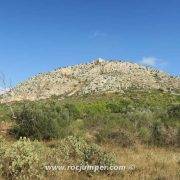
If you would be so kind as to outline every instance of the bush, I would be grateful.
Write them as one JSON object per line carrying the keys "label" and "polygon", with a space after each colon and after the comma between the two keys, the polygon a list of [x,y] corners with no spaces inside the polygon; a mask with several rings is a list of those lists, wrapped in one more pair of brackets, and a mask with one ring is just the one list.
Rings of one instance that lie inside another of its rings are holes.
{"label": "bush", "polygon": [[[28,139],[24,138],[21,138],[20,140],[14,143],[4,150],[3,154],[3,156],[1,152],[1,160],[0,162],[2,173],[2,175],[8,179],[38,179],[42,178],[44,174],[43,163],[41,163],[45,160],[43,158],[44,150],[41,144],[37,142],[32,142]],[[3,149],[1,148],[0,148],[0,152]]]}
{"label": "bush", "polygon": [[[152,144],[174,144],[174,134],[178,135],[176,131],[180,114],[179,113],[179,96],[154,91],[142,92],[131,91],[123,95],[113,94],[93,96],[88,95],[87,97],[75,96],[61,100],[55,99],[42,100],[37,102],[26,103],[28,102],[19,103],[19,109],[15,109],[16,120],[16,125],[12,131],[18,138],[22,136],[39,139],[43,139],[64,138],[71,135],[79,135],[84,136],[86,132],[93,136],[101,131],[97,136],[100,142],[101,141],[111,140],[107,137],[122,136],[122,140],[126,133],[129,139],[136,139],[131,135],[134,134],[141,138],[142,142],[147,142],[148,138]],[[118,136],[117,129],[124,130]],[[160,126],[155,123],[159,120]],[[116,138],[112,141],[116,143]]]}
{"label": "bush", "polygon": [[161,122],[159,121],[157,121],[153,123],[151,131],[151,141],[154,145],[159,146],[161,146],[163,143],[163,138],[162,129],[163,127]]}
{"label": "bush", "polygon": [[80,116],[80,112],[78,108],[76,108],[78,107],[73,104],[71,104],[67,103],[67,105],[66,103],[64,107],[68,109],[70,117],[75,118],[73,119],[78,119]]}
{"label": "bush", "polygon": [[69,130],[70,134],[74,135],[77,136],[75,135],[79,136],[83,136],[85,133],[84,121],[82,119],[78,119],[74,121],[69,125],[68,129],[69,127]]}
{"label": "bush", "polygon": [[131,109],[130,106],[130,102],[126,100],[122,100],[117,102],[112,102],[108,103],[106,107],[109,109],[110,109],[111,113],[125,113],[129,110]]}
{"label": "bush", "polygon": [[161,121],[157,121],[153,123],[151,130],[151,134],[150,143],[157,146],[167,146],[171,147],[176,145],[177,143],[176,141],[177,133],[176,129],[175,129],[171,127],[165,127],[163,123]]}
{"label": "bush", "polygon": [[163,135],[163,146],[170,147],[179,145],[178,144],[178,142],[176,142],[177,133],[177,129],[176,129],[172,127],[164,127],[164,129],[162,133]]}
{"label": "bush", "polygon": [[58,148],[59,155],[64,155],[63,158],[66,159],[66,162],[70,161],[72,166],[72,162],[77,165],[88,165],[111,166],[116,164],[116,160],[115,156],[106,152],[100,148],[101,147],[97,145],[92,143],[87,143],[83,138],[71,136],[63,140],[59,143]]}
{"label": "bush", "polygon": [[98,115],[96,114],[101,115],[107,112],[106,105],[104,102],[98,101],[97,102],[84,104],[85,105],[84,108],[83,108],[86,115],[87,116],[95,116]]}
{"label": "bush", "polygon": [[108,134],[108,139],[112,140],[120,146],[123,147],[130,147],[135,145],[135,141],[131,134],[128,132],[123,130],[119,130],[119,131],[112,132]]}
{"label": "bush", "polygon": [[180,104],[174,104],[170,106],[169,105],[168,112],[169,116],[172,118],[180,119]]}
{"label": "bush", "polygon": [[153,113],[149,110],[137,110],[134,112],[127,113],[127,119],[132,122],[135,128],[138,129],[142,127],[147,127],[148,129],[151,125],[153,120]]}
{"label": "bush", "polygon": [[111,130],[113,129],[109,130],[105,129],[101,131],[97,134],[97,141],[100,142],[112,142],[122,147],[131,147],[135,145],[135,137],[132,136],[128,131],[122,130]]}
{"label": "bush", "polygon": [[3,104],[0,104],[0,124],[2,122],[6,122],[11,121],[11,112],[9,107]]}
{"label": "bush", "polygon": [[70,123],[69,113],[70,112],[65,109],[63,109],[59,106],[55,104],[47,104],[35,103],[33,104],[27,104],[23,105],[20,109],[15,112],[16,120],[16,124],[12,131],[18,138],[22,136],[22,137],[26,137],[40,139],[50,139],[55,138],[67,136],[65,135],[68,134],[67,128]]}
{"label": "bush", "polygon": [[[55,144],[48,147],[36,141],[31,141],[26,138],[21,138],[17,141],[11,144],[5,145],[8,143],[0,136],[0,177],[2,176],[3,178],[10,179],[44,179],[47,175],[49,178],[53,175],[58,175],[59,172],[53,171],[46,171],[46,166],[65,165],[63,166],[74,165],[91,165],[108,166],[117,165],[115,156],[102,150],[98,145],[91,143],[86,142],[83,138],[70,136],[60,141],[56,141]],[[94,171],[87,171],[88,174]]]}
{"label": "bush", "polygon": [[151,137],[151,133],[149,129],[144,127],[141,127],[139,130],[138,134],[142,142],[147,143],[148,143]]}

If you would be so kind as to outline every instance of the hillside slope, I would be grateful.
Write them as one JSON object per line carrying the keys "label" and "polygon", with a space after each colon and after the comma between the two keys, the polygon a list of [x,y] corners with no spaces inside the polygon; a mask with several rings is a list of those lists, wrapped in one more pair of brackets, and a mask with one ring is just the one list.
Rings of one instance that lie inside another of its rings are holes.
{"label": "hillside slope", "polygon": [[[43,99],[48,98],[54,95],[70,96],[76,94],[82,95],[83,94],[87,94],[109,92],[123,92],[128,89],[141,89],[139,90],[157,89],[174,92],[179,91],[180,87],[180,79],[169,75],[165,73],[151,68],[136,64],[128,62],[120,61],[111,61],[97,60],[90,63],[60,68],[48,73],[40,74],[20,84],[9,92],[8,97],[8,101],[17,101],[25,99],[34,100],[39,99]],[[7,101],[7,95],[6,98]]]}

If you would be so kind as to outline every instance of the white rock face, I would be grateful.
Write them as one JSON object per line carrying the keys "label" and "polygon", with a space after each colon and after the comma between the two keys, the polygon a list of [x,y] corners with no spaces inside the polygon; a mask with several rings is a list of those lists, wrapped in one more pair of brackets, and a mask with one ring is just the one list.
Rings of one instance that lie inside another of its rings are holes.
{"label": "white rock face", "polygon": [[82,95],[83,94],[97,93],[110,92],[123,92],[128,89],[137,89],[141,90],[156,89],[160,89],[166,91],[180,91],[180,78],[176,78],[165,73],[154,69],[133,63],[120,61],[106,61],[100,58],[99,59],[87,64],[81,64],[64,68],[60,68],[49,73],[37,75],[24,82],[20,84],[10,92],[4,101],[18,101],[26,99],[32,100],[49,98],[53,95],[70,96],[76,94]]}

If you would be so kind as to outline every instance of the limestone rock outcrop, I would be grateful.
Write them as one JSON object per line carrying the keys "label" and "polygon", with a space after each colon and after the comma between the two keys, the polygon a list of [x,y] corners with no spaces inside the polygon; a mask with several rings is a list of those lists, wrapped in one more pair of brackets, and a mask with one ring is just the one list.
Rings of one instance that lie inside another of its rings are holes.
{"label": "limestone rock outcrop", "polygon": [[168,74],[164,72],[148,67],[137,64],[124,61],[107,61],[100,59],[88,63],[76,65],[67,67],[59,68],[51,72],[38,75],[29,79],[13,88],[9,93],[5,95],[4,99],[7,101],[18,101],[26,99],[32,100],[49,98],[54,95],[63,96],[70,96],[76,94],[80,95],[85,94],[97,93],[110,92],[123,92],[128,89],[137,89],[142,90],[155,89],[159,89],[163,91],[168,91],[175,92],[180,90],[180,78],[175,77]]}

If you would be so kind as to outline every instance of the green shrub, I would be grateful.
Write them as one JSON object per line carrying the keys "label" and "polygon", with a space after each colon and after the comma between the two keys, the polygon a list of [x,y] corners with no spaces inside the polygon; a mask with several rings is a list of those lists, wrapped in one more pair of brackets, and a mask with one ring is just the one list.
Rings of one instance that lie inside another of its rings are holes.
{"label": "green shrub", "polygon": [[72,117],[74,119],[78,119],[80,116],[80,112],[78,108],[76,108],[78,107],[73,104],[67,103],[67,105],[66,103],[64,107],[68,109],[70,117]]}
{"label": "green shrub", "polygon": [[21,138],[20,140],[14,143],[7,148],[5,150],[1,158],[1,166],[3,178],[4,177],[8,179],[40,179],[42,178],[44,174],[44,169],[43,164],[44,158],[43,160],[44,149],[40,143],[36,142],[32,142],[28,139],[24,138]]}
{"label": "green shrub", "polygon": [[82,119],[78,119],[74,121],[68,126],[70,127],[68,127],[70,134],[77,136],[83,136],[85,132],[85,128],[84,121]]}
{"label": "green shrub", "polygon": [[108,105],[107,103],[107,108],[109,108],[112,113],[120,113],[122,110],[122,106],[120,106],[117,104],[113,103],[109,103]]}
{"label": "green shrub", "polygon": [[11,113],[10,109],[7,105],[1,104],[0,105],[0,123],[3,122],[11,121]]}
{"label": "green shrub", "polygon": [[[36,139],[43,139],[64,138],[70,135],[76,135],[83,136],[87,131],[92,136],[100,131],[97,137],[101,141],[105,141],[110,139],[111,133],[115,136],[114,133],[118,136],[116,130],[120,129],[127,133],[130,139],[136,139],[130,134],[135,134],[145,143],[150,135],[149,141],[153,144],[174,144],[174,138],[177,133],[176,131],[179,119],[179,106],[180,98],[176,95],[154,91],[141,92],[131,91],[127,91],[125,95],[119,94],[118,93],[114,94],[95,95],[79,96],[68,97],[62,100],[58,100],[57,98],[28,103],[26,102],[19,103],[18,108],[15,109],[16,120],[16,125],[12,131],[17,137],[24,136]],[[159,120],[160,126],[155,123]],[[1,109],[4,113],[4,108]]]}
{"label": "green shrub", "polygon": [[138,129],[142,127],[147,127],[148,129],[151,125],[154,118],[154,114],[149,110],[145,109],[147,110],[135,110],[137,111],[127,113],[127,115],[126,115],[128,120],[132,122],[135,128]]}
{"label": "green shrub", "polygon": [[[66,166],[71,165],[89,165],[110,166],[117,165],[116,159],[114,155],[110,153],[108,153],[101,149],[101,147],[95,144],[86,142],[83,138],[72,136],[70,136],[62,140],[58,142],[60,143],[55,142],[54,146],[47,147],[40,143],[36,141],[30,141],[29,139],[23,138],[11,144],[5,145],[8,143],[0,136],[0,176],[6,179],[23,179],[21,180],[28,179],[43,179],[46,177],[50,177],[55,175],[59,175],[57,171],[46,171],[46,166],[57,165],[62,165]],[[89,171],[85,171],[90,174],[95,172]],[[105,173],[107,171],[102,171]]]}
{"label": "green shrub", "polygon": [[84,104],[84,111],[87,116],[94,116],[98,114],[101,115],[107,112],[106,104],[105,102],[97,101],[98,102],[88,103]]}
{"label": "green shrub", "polygon": [[109,129],[103,128],[105,129],[100,130],[96,135],[96,139],[98,143],[103,143],[107,142],[107,136],[109,132]]}
{"label": "green shrub", "polygon": [[77,165],[94,165],[111,166],[116,164],[116,160],[115,156],[111,154],[106,152],[100,148],[101,147],[97,145],[92,143],[87,143],[83,138],[71,136],[63,140],[59,143],[58,148],[59,155],[63,156],[64,159],[66,159],[66,162],[70,161],[72,166],[72,162]]}
{"label": "green shrub", "polygon": [[174,104],[170,106],[169,105],[168,112],[169,116],[172,118],[180,119],[180,104]]}
{"label": "green shrub", "polygon": [[134,137],[127,131],[122,129],[118,130],[106,129],[101,130],[99,133],[98,133],[96,137],[97,137],[97,141],[100,142],[111,142],[116,144],[122,147],[132,147],[134,146],[136,142],[135,141],[135,137]]}
{"label": "green shrub", "polygon": [[163,123],[161,121],[157,121],[153,123],[151,130],[151,134],[150,143],[157,146],[167,146],[171,147],[176,145],[177,143],[176,141],[177,133],[176,129],[172,128],[174,127],[165,127]]}
{"label": "green shrub", "polygon": [[108,134],[108,139],[112,140],[120,146],[125,147],[130,147],[135,145],[135,137],[133,138],[131,134],[128,132],[123,130],[119,130],[119,131],[112,132]]}
{"label": "green shrub", "polygon": [[163,127],[161,122],[159,121],[157,121],[153,123],[151,131],[151,141],[154,145],[159,146],[163,145],[163,136],[162,129]]}
{"label": "green shrub", "polygon": [[126,100],[122,100],[117,102],[109,102],[106,107],[109,109],[110,109],[111,113],[125,113],[131,109],[130,102]]}
{"label": "green shrub", "polygon": [[37,103],[33,104],[27,104],[23,105],[20,109],[15,112],[16,120],[15,118],[16,124],[12,131],[18,138],[22,136],[22,137],[26,137],[40,139],[49,139],[61,137],[67,136],[65,135],[68,134],[68,130],[66,129],[70,123],[69,113],[70,112],[65,109],[63,109],[59,106],[55,104],[46,104]]}
{"label": "green shrub", "polygon": [[156,109],[154,111],[154,119],[152,120],[159,119],[164,125],[164,126],[168,127],[169,126],[174,126],[176,122],[177,121],[173,121],[176,119],[170,118],[170,117],[167,111],[167,108],[162,109],[160,108]]}
{"label": "green shrub", "polygon": [[142,142],[147,143],[148,143],[151,137],[151,133],[149,129],[144,127],[141,127],[139,130],[138,134]]}

